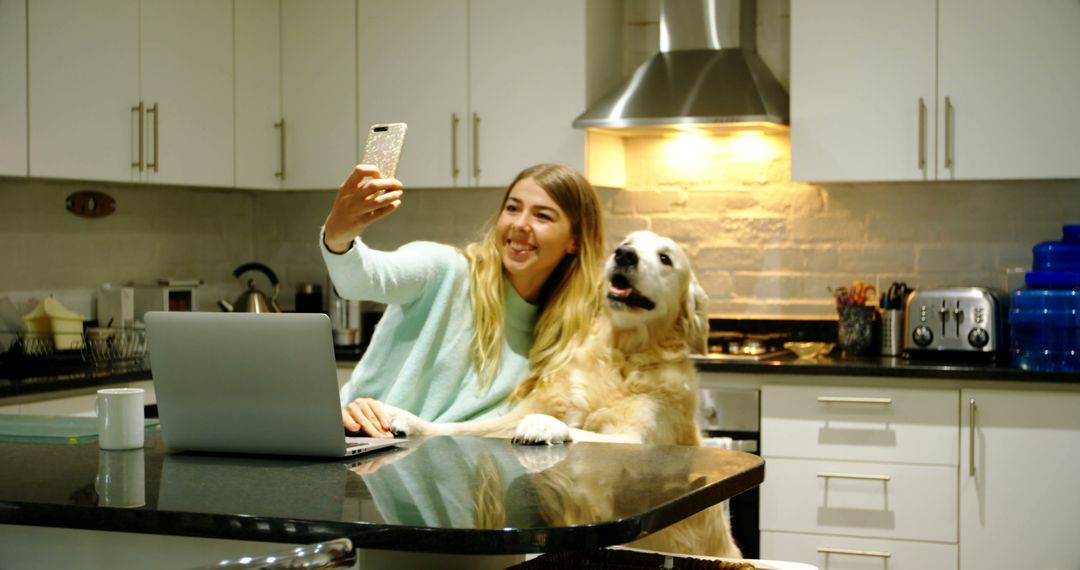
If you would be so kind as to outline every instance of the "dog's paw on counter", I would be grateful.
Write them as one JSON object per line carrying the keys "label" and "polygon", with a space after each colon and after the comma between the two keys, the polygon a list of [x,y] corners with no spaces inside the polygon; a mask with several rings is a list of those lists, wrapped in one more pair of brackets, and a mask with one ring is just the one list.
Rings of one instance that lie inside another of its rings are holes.
{"label": "dog's paw on counter", "polygon": [[418,424],[421,420],[409,412],[388,404],[382,403],[383,413],[387,416],[389,426],[389,430],[396,437],[407,437],[411,435],[420,435],[420,429],[417,429]]}
{"label": "dog's paw on counter", "polygon": [[571,441],[570,428],[563,422],[549,415],[541,414],[529,414],[522,419],[517,426],[513,438],[513,443],[523,445],[543,445],[562,444]]}

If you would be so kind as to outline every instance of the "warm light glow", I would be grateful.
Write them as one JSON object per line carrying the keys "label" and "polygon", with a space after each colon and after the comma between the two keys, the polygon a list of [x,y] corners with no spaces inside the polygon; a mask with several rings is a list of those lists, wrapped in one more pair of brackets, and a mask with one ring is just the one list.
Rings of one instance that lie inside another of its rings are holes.
{"label": "warm light glow", "polygon": [[758,123],[724,131],[711,130],[700,125],[670,125],[666,132],[639,132],[634,136],[590,130],[587,137],[587,173],[593,184],[618,188],[674,184],[687,188],[702,187],[729,187],[743,185],[759,186],[773,180],[786,180],[790,162],[789,137],[787,130],[777,131]]}
{"label": "warm light glow", "polygon": [[775,154],[768,139],[763,136],[752,136],[745,133],[741,136],[733,137],[730,140],[730,146],[734,155],[739,159],[746,161],[762,161],[770,158]]}
{"label": "warm light glow", "polygon": [[671,126],[677,132],[667,136],[677,137],[688,133],[702,136],[706,136],[709,134],[707,129],[691,124],[680,124]]}
{"label": "warm light glow", "polygon": [[664,142],[663,153],[669,167],[677,169],[685,174],[704,173],[708,167],[709,158],[713,153],[713,139],[706,136],[686,133],[673,136]]}

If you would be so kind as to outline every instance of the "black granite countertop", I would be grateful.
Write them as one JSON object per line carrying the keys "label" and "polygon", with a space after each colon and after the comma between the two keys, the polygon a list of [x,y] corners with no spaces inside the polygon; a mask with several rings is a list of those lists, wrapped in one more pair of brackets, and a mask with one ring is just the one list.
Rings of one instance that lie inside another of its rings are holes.
{"label": "black granite countertop", "polygon": [[709,448],[587,443],[558,446],[515,446],[503,438],[439,437],[419,439],[357,459],[325,460],[166,453],[157,430],[150,429],[144,450],[101,451],[94,437],[77,444],[50,445],[0,441],[0,523],[306,544],[347,536],[360,548],[467,554],[523,553],[588,548],[629,542],[762,483],[765,463],[755,455]]}
{"label": "black granite countertop", "polygon": [[[915,378],[990,381],[1014,381],[1080,384],[1080,373],[1027,371],[1013,368],[994,362],[913,360],[901,357],[883,357],[877,356],[845,357],[835,354],[816,360],[802,360],[791,357],[778,360],[754,361],[720,361],[703,358],[696,358],[697,370],[704,372],[802,375],[815,376],[850,376],[892,378]],[[0,374],[0,398],[104,386],[112,384],[152,379],[151,372],[147,362],[139,362],[130,365],[49,375],[43,374],[19,377]],[[335,353],[339,363],[355,363],[363,353],[363,347],[336,348]]]}
{"label": "black granite countertop", "polygon": [[834,354],[815,360],[799,359],[792,357],[775,360],[755,361],[720,361],[707,358],[696,358],[697,370],[704,372],[807,375],[854,376],[892,378],[896,377],[938,379],[996,381],[1021,381],[1063,383],[1080,383],[1080,372],[1050,372],[1028,371],[1009,367],[998,362],[959,359],[939,360],[898,357],[866,356],[845,357],[834,351]]}

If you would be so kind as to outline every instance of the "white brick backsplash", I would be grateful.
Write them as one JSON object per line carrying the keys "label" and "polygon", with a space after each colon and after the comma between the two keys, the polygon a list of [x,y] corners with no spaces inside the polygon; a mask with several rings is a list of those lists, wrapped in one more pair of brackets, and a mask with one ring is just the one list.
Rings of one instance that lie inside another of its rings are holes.
{"label": "white brick backsplash", "polygon": [[695,274],[700,284],[710,298],[710,309],[722,300],[727,300],[734,299],[736,295],[733,282],[733,275],[731,272],[712,269],[707,267],[695,269]]}
{"label": "white brick backsplash", "polygon": [[696,254],[692,255],[691,262],[696,267],[707,267],[726,271],[756,269],[757,270],[776,269],[767,265],[766,260],[767,253],[757,246],[749,245],[745,246],[715,247],[705,246],[699,247]]}
{"label": "white brick backsplash", "polygon": [[[1003,287],[1005,267],[1031,267],[1031,248],[1039,242],[1060,239],[1063,223],[1080,223],[1080,180],[1034,181],[834,184],[813,185],[788,181],[788,158],[772,142],[764,146],[764,158],[756,166],[720,145],[711,150],[707,160],[684,164],[663,156],[660,140],[641,140],[627,145],[626,168],[629,189],[600,188],[609,247],[633,230],[650,229],[673,238],[687,249],[701,284],[711,297],[710,311],[721,316],[836,317],[828,287],[845,286],[856,278],[876,285],[879,292],[896,280],[918,288],[965,285]],[[282,307],[291,310],[296,283],[326,283],[316,236],[336,192],[258,192],[4,178],[0,182],[0,292],[94,288],[105,282],[150,281],[160,277],[204,279],[200,305],[212,311],[217,297],[234,298],[241,290],[230,271],[242,262],[261,261],[280,273]],[[407,187],[402,209],[368,229],[365,238],[372,246],[390,250],[416,238],[460,245],[476,238],[496,210],[505,188],[416,189]],[[62,204],[68,193],[97,188],[117,198],[117,213],[90,221],[67,214]]]}
{"label": "white brick backsplash", "polygon": [[838,265],[841,270],[852,272],[899,272],[912,271],[915,266],[915,258],[910,247],[901,245],[866,243],[857,243],[853,245],[841,245],[837,246]]}
{"label": "white brick backsplash", "polygon": [[915,269],[919,272],[960,272],[987,271],[994,267],[994,249],[992,245],[985,243],[958,243],[942,245],[921,245],[916,248],[916,264]]}
{"label": "white brick backsplash", "polygon": [[838,256],[836,247],[831,244],[815,244],[806,246],[783,246],[771,247],[765,250],[765,259],[764,268],[772,270],[803,270],[813,272],[823,272],[836,271],[838,267]]}
{"label": "white brick backsplash", "polygon": [[687,210],[698,213],[713,212],[720,214],[736,211],[745,211],[758,207],[761,203],[756,192],[748,191],[730,191],[696,190],[687,194]]}
{"label": "white brick backsplash", "polygon": [[801,275],[797,273],[743,272],[735,272],[733,276],[733,286],[735,295],[739,297],[776,300],[787,299],[797,299],[805,297],[801,280]]}
{"label": "white brick backsplash", "polygon": [[863,220],[837,216],[826,216],[796,217],[788,221],[788,235],[791,240],[797,243],[812,243],[816,242],[839,243],[865,240],[867,233],[867,223]]}
{"label": "white brick backsplash", "polygon": [[609,216],[605,218],[605,229],[607,245],[613,249],[628,234],[634,231],[649,229],[649,219],[645,217]]}

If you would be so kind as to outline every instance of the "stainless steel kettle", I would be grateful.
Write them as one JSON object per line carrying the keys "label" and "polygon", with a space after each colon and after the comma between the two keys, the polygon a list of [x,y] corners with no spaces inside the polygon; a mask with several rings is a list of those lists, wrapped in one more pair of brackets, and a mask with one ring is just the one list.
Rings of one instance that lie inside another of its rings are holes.
{"label": "stainless steel kettle", "polygon": [[266,276],[274,289],[273,295],[269,298],[256,287],[255,279],[250,277],[247,281],[246,289],[232,304],[222,299],[218,301],[219,308],[227,312],[276,313],[282,312],[276,300],[280,290],[279,280],[274,272],[267,266],[257,262],[248,262],[236,268],[233,272],[234,277],[239,278],[249,271],[259,272]]}

